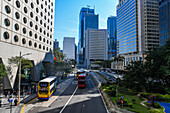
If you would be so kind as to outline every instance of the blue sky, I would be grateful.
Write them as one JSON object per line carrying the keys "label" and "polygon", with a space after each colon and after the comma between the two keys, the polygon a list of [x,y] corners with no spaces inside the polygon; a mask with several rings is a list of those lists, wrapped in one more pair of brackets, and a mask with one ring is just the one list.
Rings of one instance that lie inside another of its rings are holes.
{"label": "blue sky", "polygon": [[75,37],[75,43],[78,44],[78,39],[79,39],[78,35],[79,21],[79,13],[81,8],[83,7],[87,7],[87,5],[92,6],[89,8],[94,8],[95,5],[95,13],[98,14],[99,14],[99,28],[102,29],[107,29],[107,18],[110,16],[116,16],[116,7],[118,3],[118,0],[55,0],[55,13],[54,32],[54,39],[57,39],[59,42],[60,47],[62,50],[63,46],[63,37]]}

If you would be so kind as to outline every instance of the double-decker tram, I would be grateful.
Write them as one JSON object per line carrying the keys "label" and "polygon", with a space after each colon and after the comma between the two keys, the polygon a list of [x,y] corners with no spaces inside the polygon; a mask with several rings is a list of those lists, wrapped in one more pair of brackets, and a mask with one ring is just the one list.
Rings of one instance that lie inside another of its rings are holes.
{"label": "double-decker tram", "polygon": [[78,87],[81,88],[85,88],[86,86],[86,74],[84,73],[85,74],[80,74],[78,77]]}
{"label": "double-decker tram", "polygon": [[46,78],[40,81],[39,80],[38,87],[38,99],[47,100],[51,97],[55,90],[57,82],[57,78],[55,77],[51,77],[53,76]]}

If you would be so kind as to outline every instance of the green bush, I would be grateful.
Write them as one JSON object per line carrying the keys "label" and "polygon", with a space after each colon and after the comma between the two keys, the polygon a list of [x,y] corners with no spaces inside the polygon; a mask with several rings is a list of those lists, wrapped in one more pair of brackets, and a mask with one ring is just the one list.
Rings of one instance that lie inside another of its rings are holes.
{"label": "green bush", "polygon": [[128,103],[128,105],[131,109],[133,105],[132,103]]}
{"label": "green bush", "polygon": [[130,100],[134,103],[137,101],[134,99]]}
{"label": "green bush", "polygon": [[156,102],[155,104],[154,102],[154,108],[161,108],[160,103]]}
{"label": "green bush", "polygon": [[162,112],[155,110],[151,109],[150,108],[149,113],[160,113]]}

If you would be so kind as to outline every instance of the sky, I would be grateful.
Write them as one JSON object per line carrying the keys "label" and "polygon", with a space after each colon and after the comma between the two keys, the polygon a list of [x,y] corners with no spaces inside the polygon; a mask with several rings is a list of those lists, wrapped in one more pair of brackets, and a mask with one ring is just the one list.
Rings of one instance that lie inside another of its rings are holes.
{"label": "sky", "polygon": [[99,29],[107,29],[107,18],[110,16],[116,16],[116,7],[118,3],[118,0],[55,0],[55,12],[54,29],[54,41],[56,38],[59,42],[59,45],[62,50],[63,46],[63,38],[66,37],[75,37],[75,41],[76,45],[78,44],[79,34],[78,35],[79,25],[79,14],[82,7],[87,7],[88,4],[90,7],[90,8],[94,9],[95,6],[95,14],[99,14]]}

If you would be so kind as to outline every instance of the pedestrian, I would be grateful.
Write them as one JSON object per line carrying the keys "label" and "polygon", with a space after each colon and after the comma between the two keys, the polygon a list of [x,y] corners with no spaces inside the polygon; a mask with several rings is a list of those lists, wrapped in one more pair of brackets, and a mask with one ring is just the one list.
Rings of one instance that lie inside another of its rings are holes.
{"label": "pedestrian", "polygon": [[0,98],[0,108],[2,104],[2,100]]}
{"label": "pedestrian", "polygon": [[14,101],[14,105],[17,106],[18,99],[15,99]]}

